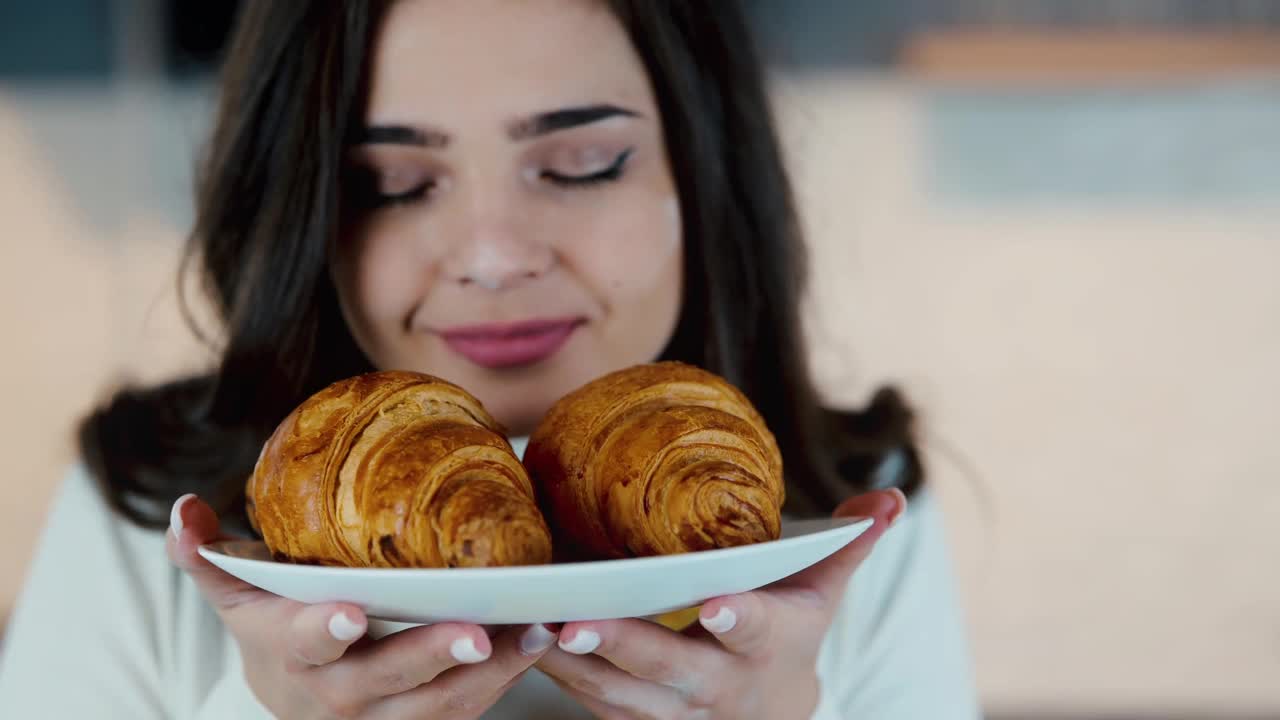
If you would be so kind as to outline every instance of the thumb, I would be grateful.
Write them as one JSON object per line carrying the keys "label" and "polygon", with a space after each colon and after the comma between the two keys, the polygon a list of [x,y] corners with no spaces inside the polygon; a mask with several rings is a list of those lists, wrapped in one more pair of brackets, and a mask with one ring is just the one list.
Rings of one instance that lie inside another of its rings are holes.
{"label": "thumb", "polygon": [[200,591],[224,620],[226,612],[249,601],[275,597],[221,570],[200,555],[197,550],[200,546],[227,537],[220,533],[218,517],[211,507],[194,494],[181,496],[174,504],[170,516],[170,527],[166,535],[166,551],[171,562],[192,577]]}
{"label": "thumb", "polygon": [[832,515],[838,518],[871,518],[874,524],[848,544],[827,558],[779,582],[778,587],[816,595],[825,606],[832,607],[842,596],[851,575],[869,555],[880,538],[906,509],[907,499],[900,489],[894,488],[886,491],[877,491],[856,496],[841,503]]}

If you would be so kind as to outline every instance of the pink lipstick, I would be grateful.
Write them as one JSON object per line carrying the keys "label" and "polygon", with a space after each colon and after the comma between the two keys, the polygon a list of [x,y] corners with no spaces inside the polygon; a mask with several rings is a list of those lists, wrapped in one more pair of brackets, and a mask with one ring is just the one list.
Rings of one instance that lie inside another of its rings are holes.
{"label": "pink lipstick", "polygon": [[442,330],[439,334],[450,348],[477,365],[493,369],[526,366],[545,360],[557,352],[583,322],[581,318],[559,318],[530,320],[515,323],[462,326]]}

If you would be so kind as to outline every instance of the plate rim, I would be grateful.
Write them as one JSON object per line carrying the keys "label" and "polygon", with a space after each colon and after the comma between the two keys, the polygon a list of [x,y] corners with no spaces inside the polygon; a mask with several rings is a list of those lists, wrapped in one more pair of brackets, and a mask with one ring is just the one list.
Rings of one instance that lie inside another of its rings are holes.
{"label": "plate rim", "polygon": [[310,565],[236,556],[217,549],[232,543],[263,543],[260,539],[241,538],[216,541],[198,547],[197,552],[209,562],[214,562],[212,555],[240,564],[289,575],[341,574],[352,577],[413,577],[427,578],[438,576],[459,577],[464,575],[476,577],[525,575],[570,574],[599,572],[604,567],[619,571],[657,564],[704,562],[714,558],[729,560],[741,555],[749,555],[759,552],[761,548],[775,548],[780,545],[804,544],[828,533],[858,531],[847,542],[851,542],[866,532],[874,522],[874,518],[810,518],[793,522],[801,523],[820,521],[828,523],[828,527],[801,535],[745,545],[675,554],[605,560],[580,561],[535,565],[447,568],[398,568]]}

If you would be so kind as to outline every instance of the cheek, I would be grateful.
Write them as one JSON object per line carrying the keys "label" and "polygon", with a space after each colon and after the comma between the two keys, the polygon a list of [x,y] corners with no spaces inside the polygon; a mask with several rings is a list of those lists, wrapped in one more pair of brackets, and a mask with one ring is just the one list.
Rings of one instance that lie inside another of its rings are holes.
{"label": "cheek", "polygon": [[596,225],[591,237],[573,247],[573,264],[581,269],[587,280],[610,306],[615,306],[639,300],[661,301],[669,294],[673,300],[679,293],[683,244],[679,205],[674,198],[669,197],[658,201],[657,209],[651,204],[630,213],[619,213]]}
{"label": "cheek", "polygon": [[364,237],[354,242],[349,252],[344,254],[335,273],[335,278],[343,310],[349,323],[363,344],[393,330],[403,319],[411,307],[412,301],[419,289],[417,280],[422,274],[415,272],[414,264],[406,261],[394,237]]}

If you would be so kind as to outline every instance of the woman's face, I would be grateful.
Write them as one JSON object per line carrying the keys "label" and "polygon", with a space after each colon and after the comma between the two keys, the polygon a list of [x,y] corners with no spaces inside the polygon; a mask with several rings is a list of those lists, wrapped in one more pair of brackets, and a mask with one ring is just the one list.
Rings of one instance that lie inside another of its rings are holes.
{"label": "woman's face", "polygon": [[661,123],[646,72],[621,25],[602,2],[587,0],[400,0],[386,16],[371,62],[371,94],[360,140],[349,150],[346,196],[356,209],[333,272],[345,318],[357,342],[378,368],[419,370],[437,375],[471,390],[513,433],[527,433],[557,398],[603,373],[657,358],[673,333],[681,301],[682,239],[679,205],[666,154]]}

